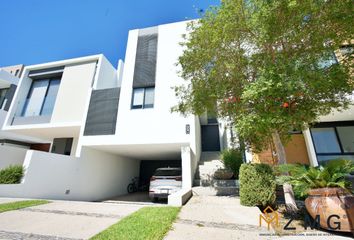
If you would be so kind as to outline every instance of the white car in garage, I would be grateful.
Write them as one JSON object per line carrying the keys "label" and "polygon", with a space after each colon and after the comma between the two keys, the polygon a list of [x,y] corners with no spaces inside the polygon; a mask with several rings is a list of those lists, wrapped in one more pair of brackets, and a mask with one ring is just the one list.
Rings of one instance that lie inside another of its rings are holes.
{"label": "white car in garage", "polygon": [[150,179],[149,196],[153,201],[157,201],[160,197],[165,199],[169,197],[167,196],[178,191],[182,188],[182,172],[181,168],[171,168],[167,167],[169,168],[158,168]]}

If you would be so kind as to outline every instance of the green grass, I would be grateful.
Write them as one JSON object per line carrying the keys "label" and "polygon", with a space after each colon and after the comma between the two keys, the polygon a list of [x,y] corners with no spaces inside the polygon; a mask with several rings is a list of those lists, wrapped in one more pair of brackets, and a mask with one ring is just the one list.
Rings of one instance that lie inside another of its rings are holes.
{"label": "green grass", "polygon": [[90,239],[93,240],[137,240],[158,240],[162,239],[165,235],[171,228],[172,224],[176,218],[181,208],[175,207],[144,207],[136,212],[124,218],[115,224]]}
{"label": "green grass", "polygon": [[8,211],[20,209],[33,206],[45,204],[49,203],[49,201],[43,200],[24,200],[26,201],[21,201],[6,203],[0,204],[0,213]]}

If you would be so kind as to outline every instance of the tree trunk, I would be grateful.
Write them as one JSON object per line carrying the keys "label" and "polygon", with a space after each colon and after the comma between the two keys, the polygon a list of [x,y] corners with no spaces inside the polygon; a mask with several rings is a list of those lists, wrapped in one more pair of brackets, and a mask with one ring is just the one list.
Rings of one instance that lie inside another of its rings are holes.
{"label": "tree trunk", "polygon": [[272,135],[273,140],[276,150],[278,160],[278,164],[285,164],[286,162],[286,156],[285,149],[282,143],[278,132],[276,130]]}
{"label": "tree trunk", "polygon": [[[283,186],[284,195],[286,206],[287,209],[292,212],[296,212],[298,210],[295,199],[293,190],[291,185],[287,183],[284,183]],[[278,132],[274,131],[272,134],[273,141],[276,149],[278,161],[278,164],[285,164],[287,163],[286,158],[286,154],[285,149],[282,143]]]}

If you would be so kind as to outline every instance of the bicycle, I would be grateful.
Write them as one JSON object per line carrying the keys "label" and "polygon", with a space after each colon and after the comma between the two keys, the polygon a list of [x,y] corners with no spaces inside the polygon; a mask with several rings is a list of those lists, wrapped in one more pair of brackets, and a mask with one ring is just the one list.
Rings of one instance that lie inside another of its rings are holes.
{"label": "bicycle", "polygon": [[149,184],[144,183],[144,184],[142,183],[138,177],[134,177],[132,180],[132,182],[128,184],[127,189],[128,193],[132,193],[140,191],[148,191],[149,187]]}
{"label": "bicycle", "polygon": [[139,185],[139,179],[138,177],[134,177],[134,179],[133,177],[131,183],[128,184],[127,188],[127,192],[129,193],[133,193],[138,191]]}

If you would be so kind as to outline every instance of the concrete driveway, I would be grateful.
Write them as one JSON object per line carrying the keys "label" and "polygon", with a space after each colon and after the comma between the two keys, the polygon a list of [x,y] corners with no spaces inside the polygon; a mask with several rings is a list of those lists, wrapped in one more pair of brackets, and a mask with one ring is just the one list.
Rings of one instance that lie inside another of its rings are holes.
{"label": "concrete driveway", "polygon": [[[82,239],[87,239],[95,235],[118,221],[122,218],[145,206],[140,204],[108,203],[80,202],[74,201],[52,201],[48,204],[0,213],[0,239],[24,239],[29,240],[40,239],[48,240],[55,239],[59,240]],[[10,199],[0,198],[0,203],[24,200],[22,199]]]}

